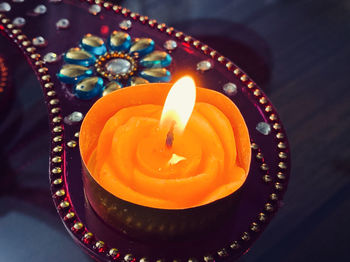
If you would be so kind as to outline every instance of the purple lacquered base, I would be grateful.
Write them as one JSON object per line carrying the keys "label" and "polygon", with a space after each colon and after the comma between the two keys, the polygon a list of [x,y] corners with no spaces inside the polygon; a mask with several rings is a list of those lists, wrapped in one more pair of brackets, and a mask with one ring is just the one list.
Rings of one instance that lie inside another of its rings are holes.
{"label": "purple lacquered base", "polygon": [[[18,45],[33,68],[42,86],[49,112],[51,136],[50,173],[51,190],[54,202],[62,221],[76,243],[98,261],[109,261],[115,259],[130,261],[180,260],[185,261],[232,261],[244,254],[266,227],[278,209],[280,202],[287,187],[290,170],[290,155],[287,138],[276,111],[260,88],[232,62],[209,47],[193,38],[148,18],[141,16],[121,7],[98,1],[102,10],[95,16],[88,12],[91,3],[75,1],[66,1],[56,4],[45,1],[28,1],[24,3],[13,3],[11,12],[0,14],[0,31]],[[65,117],[76,111],[86,113],[96,99],[85,101],[77,99],[57,80],[56,74],[63,63],[61,59],[54,63],[44,63],[42,56],[49,52],[60,54],[77,45],[84,34],[91,33],[106,38],[111,31],[120,29],[117,25],[124,20],[131,20],[132,26],[127,31],[131,37],[150,37],[155,41],[157,49],[164,50],[163,43],[170,39],[177,42],[178,47],[171,52],[173,62],[169,68],[174,80],[185,74],[191,74],[198,86],[212,89],[228,94],[223,90],[224,84],[231,83],[237,88],[237,92],[232,92],[229,96],[239,108],[246,121],[252,141],[252,159],[249,176],[242,189],[239,202],[232,207],[232,214],[227,217],[225,221],[202,233],[188,236],[176,241],[161,241],[131,238],[105,224],[92,210],[85,198],[82,180],[82,169],[77,141],[80,123],[69,123],[64,121]],[[48,46],[33,49],[31,39],[40,35],[47,39]],[[27,23],[22,30],[15,27],[11,21],[18,16],[26,17]],[[56,30],[56,22],[63,17],[70,20],[69,28],[62,30]],[[48,12],[34,17],[31,12],[40,3],[45,4]],[[209,60],[213,67],[203,72],[197,70],[197,64],[204,60]],[[262,134],[256,128],[262,121],[265,128]]]}

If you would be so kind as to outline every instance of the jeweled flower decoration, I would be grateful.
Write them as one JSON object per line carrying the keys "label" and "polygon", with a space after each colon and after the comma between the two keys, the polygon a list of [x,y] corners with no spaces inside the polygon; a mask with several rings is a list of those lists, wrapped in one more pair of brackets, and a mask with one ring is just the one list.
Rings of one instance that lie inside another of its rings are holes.
{"label": "jeweled flower decoration", "polygon": [[130,35],[124,32],[118,31],[114,31],[109,37],[106,42],[101,38],[94,35],[88,34],[83,37],[80,42],[80,46],[69,49],[63,56],[65,63],[57,74],[58,79],[62,82],[68,84],[73,85],[73,92],[79,99],[90,99],[98,96],[105,95],[124,86],[143,84],[150,82],[169,82],[171,78],[171,73],[165,68],[171,64],[172,58],[166,51],[155,50],[155,44],[153,40],[149,38],[139,38],[131,39]]}

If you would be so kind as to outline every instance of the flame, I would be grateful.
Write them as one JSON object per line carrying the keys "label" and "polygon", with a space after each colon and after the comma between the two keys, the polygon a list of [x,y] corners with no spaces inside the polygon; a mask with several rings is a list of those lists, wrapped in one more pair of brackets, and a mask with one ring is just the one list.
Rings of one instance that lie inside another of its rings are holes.
{"label": "flame", "polygon": [[192,77],[186,76],[178,80],[171,88],[167,96],[163,109],[160,121],[160,126],[164,128],[173,128],[175,133],[180,134],[183,132],[192,113],[195,104],[196,96],[196,87]]}

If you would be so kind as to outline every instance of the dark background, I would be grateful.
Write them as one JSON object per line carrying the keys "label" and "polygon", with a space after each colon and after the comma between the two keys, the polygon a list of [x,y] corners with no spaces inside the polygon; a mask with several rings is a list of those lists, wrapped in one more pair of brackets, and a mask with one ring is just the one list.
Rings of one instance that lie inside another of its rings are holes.
{"label": "dark background", "polygon": [[[287,131],[292,151],[292,172],[288,190],[285,196],[284,205],[262,236],[240,262],[265,261],[344,261],[349,260],[350,206],[350,77],[350,1],[344,0],[293,1],[283,0],[233,0],[229,1],[189,0],[140,0],[118,1],[134,11],[158,20],[196,37],[219,51],[240,66],[263,88],[278,110]],[[52,202],[49,191],[48,170],[49,135],[47,113],[40,87],[32,71],[18,51],[1,35],[0,40],[0,54],[8,60],[13,90],[10,107],[0,118],[0,261],[92,261],[74,243],[60,221]]]}

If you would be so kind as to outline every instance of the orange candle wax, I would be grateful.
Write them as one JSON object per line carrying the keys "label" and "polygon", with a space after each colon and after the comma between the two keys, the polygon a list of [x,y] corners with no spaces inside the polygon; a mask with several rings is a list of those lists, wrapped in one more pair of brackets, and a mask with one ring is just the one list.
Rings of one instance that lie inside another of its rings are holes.
{"label": "orange candle wax", "polygon": [[[240,112],[230,99],[218,92],[202,88],[196,88],[197,98],[191,115],[191,108],[187,124],[181,128],[180,119],[162,115],[163,105],[172,84],[156,83],[129,87],[116,91],[102,98],[96,102],[87,114],[82,124],[80,135],[80,146],[82,157],[91,175],[104,189],[121,199],[137,204],[149,207],[165,209],[183,209],[203,205],[225,197],[236,191],[244,182],[248,174],[251,155],[249,134],[243,118]],[[183,99],[178,102],[181,110],[186,99],[182,94]]]}

